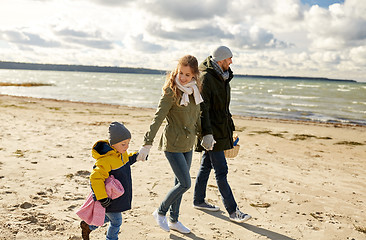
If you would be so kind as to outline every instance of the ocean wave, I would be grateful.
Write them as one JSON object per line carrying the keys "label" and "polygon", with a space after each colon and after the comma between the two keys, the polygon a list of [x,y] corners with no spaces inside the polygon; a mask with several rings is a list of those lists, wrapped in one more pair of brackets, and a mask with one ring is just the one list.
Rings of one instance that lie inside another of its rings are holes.
{"label": "ocean wave", "polygon": [[313,108],[314,107],[318,107],[318,105],[312,104],[298,103],[291,103],[292,106],[305,107],[309,107]]}
{"label": "ocean wave", "polygon": [[[342,121],[361,122],[366,126],[365,114],[366,96],[365,92],[366,84],[361,83],[356,86],[352,83],[313,82],[308,82],[281,80],[258,81],[257,79],[247,79],[243,81],[231,81],[231,102],[230,109],[233,114],[248,116],[273,118],[339,122]],[[0,87],[0,94],[69,100],[89,102],[97,102],[117,104],[141,107],[157,107],[161,93],[161,89],[165,80],[164,76],[156,75],[87,73],[32,71],[11,71],[13,72],[0,71],[0,78],[7,82],[23,82],[36,81],[42,83],[54,83],[52,87],[23,88],[17,87]]]}
{"label": "ocean wave", "polygon": [[315,88],[319,88],[321,86],[319,85],[315,85],[301,84],[296,85],[299,87]]}
{"label": "ocean wave", "polygon": [[313,96],[309,96],[293,95],[287,95],[273,94],[272,96],[274,97],[288,100],[289,99],[319,99],[319,97]]}
{"label": "ocean wave", "polygon": [[357,104],[362,105],[366,105],[366,102],[352,101],[352,104],[359,105]]}

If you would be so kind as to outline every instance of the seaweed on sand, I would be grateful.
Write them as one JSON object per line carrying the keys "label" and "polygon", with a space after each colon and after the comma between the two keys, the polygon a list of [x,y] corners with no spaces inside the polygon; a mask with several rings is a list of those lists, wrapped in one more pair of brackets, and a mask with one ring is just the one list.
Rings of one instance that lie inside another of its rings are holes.
{"label": "seaweed on sand", "polygon": [[30,87],[47,86],[53,86],[53,84],[37,83],[33,82],[23,83],[12,83],[0,82],[0,86],[9,86],[26,87]]}

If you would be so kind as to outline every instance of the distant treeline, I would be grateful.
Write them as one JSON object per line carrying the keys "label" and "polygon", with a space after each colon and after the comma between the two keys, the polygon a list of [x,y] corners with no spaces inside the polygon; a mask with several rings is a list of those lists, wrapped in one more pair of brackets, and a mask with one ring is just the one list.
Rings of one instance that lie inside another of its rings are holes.
{"label": "distant treeline", "polygon": [[[76,65],[50,64],[23,63],[17,62],[12,62],[0,61],[0,69],[11,69],[34,70],[59,71],[67,71],[90,72],[96,72],[119,73],[123,73],[146,74],[166,74],[166,71],[162,70],[149,69],[145,68],[140,68],[118,67],[113,67],[103,66],[105,67],[98,66]],[[324,78],[307,77],[285,76],[274,76],[254,75],[250,75],[234,74],[238,77],[243,77],[263,79],[288,79],[305,80],[328,81],[340,81],[355,82],[357,81],[351,80],[334,79]]]}
{"label": "distant treeline", "polygon": [[341,81],[352,82],[356,82],[358,81],[352,80],[338,79],[334,79],[315,77],[306,77],[288,76],[276,76],[252,75],[237,75],[237,74],[234,76],[247,77],[253,78],[268,79],[279,79],[298,80],[306,80],[325,81]]}
{"label": "distant treeline", "polygon": [[124,73],[147,74],[164,74],[167,72],[158,70],[142,68],[115,67],[102,67],[98,66],[76,65],[50,64],[23,63],[17,62],[10,62],[0,61],[0,69],[12,69],[31,70],[35,70],[58,71],[67,71],[90,72],[97,72],[120,73]]}

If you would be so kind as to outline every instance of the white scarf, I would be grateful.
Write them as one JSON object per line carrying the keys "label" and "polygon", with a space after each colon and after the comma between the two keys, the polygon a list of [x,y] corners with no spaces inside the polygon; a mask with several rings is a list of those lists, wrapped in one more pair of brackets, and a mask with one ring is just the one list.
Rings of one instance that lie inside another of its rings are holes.
{"label": "white scarf", "polygon": [[199,92],[199,90],[196,84],[196,81],[192,81],[188,83],[183,86],[180,82],[177,73],[175,80],[176,83],[178,87],[183,93],[183,95],[180,104],[181,105],[187,106],[189,102],[189,95],[193,94],[195,101],[196,105],[197,105],[204,101],[203,100]]}

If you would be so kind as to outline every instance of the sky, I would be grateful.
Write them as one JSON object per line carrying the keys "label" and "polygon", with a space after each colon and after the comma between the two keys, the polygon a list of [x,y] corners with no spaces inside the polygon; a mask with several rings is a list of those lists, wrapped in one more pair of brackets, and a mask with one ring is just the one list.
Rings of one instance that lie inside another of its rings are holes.
{"label": "sky", "polygon": [[168,70],[174,69],[179,58],[187,54],[195,55],[200,63],[212,53],[213,49],[221,45],[229,46],[233,53],[231,68],[236,74],[317,77],[341,79],[349,79],[366,82],[366,0],[360,0],[240,0],[111,0],[1,0],[0,15],[0,61],[13,61],[17,62],[111,66],[145,68]]}

